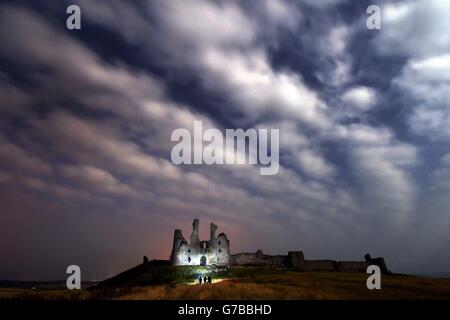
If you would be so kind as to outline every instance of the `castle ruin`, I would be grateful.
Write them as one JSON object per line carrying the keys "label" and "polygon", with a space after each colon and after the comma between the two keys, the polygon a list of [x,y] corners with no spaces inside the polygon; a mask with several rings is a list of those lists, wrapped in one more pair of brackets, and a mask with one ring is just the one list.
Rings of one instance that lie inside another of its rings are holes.
{"label": "castle ruin", "polygon": [[306,260],[302,251],[289,251],[287,255],[265,255],[262,250],[257,250],[256,253],[240,253],[231,255],[229,241],[225,233],[221,233],[216,237],[217,226],[212,222],[210,226],[210,237],[209,241],[200,241],[199,236],[199,219],[193,220],[193,229],[191,234],[189,244],[184,238],[180,229],[175,230],[172,250],[170,260],[173,265],[204,266],[210,265],[227,266],[257,266],[280,267],[289,267],[301,271],[328,271],[351,272],[366,272],[368,265],[378,265],[382,273],[390,273],[383,257],[373,258],[367,253],[364,261],[346,261],[324,260]]}
{"label": "castle ruin", "polygon": [[207,241],[200,241],[199,236],[199,219],[195,219],[193,222],[193,229],[191,234],[189,244],[184,238],[180,229],[175,230],[172,251],[170,259],[173,265],[200,265],[204,266],[209,265],[229,265],[230,259],[229,241],[225,233],[221,233],[216,237],[217,226],[212,222],[210,226],[210,239]]}

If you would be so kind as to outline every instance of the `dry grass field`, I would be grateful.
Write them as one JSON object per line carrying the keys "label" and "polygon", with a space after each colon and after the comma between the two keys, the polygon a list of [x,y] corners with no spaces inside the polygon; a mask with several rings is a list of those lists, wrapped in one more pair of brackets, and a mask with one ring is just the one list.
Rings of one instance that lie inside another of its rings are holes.
{"label": "dry grass field", "polygon": [[169,299],[193,300],[204,299],[284,299],[328,300],[355,299],[450,299],[450,279],[444,279],[399,275],[382,275],[382,290],[368,290],[366,286],[367,275],[354,273],[318,272],[270,271],[257,268],[234,269],[232,277],[221,279],[216,277],[216,282],[211,284],[185,283],[176,279],[164,284],[156,284],[140,285],[135,281],[132,286],[126,285],[111,287],[97,287],[77,291],[57,290],[30,292],[19,292],[10,290],[9,295],[1,294],[0,290],[0,297],[7,297],[15,299],[45,299],[56,300],[74,299],[78,300],[93,299],[99,300],[110,299],[128,300]]}
{"label": "dry grass field", "polygon": [[381,290],[367,290],[366,285],[366,276],[361,274],[325,273],[300,273],[291,272],[284,274],[266,276],[262,275],[247,278],[227,280],[209,285],[183,285],[155,286],[136,288],[131,292],[116,297],[116,299],[130,299],[134,300],[151,299],[186,299],[190,300],[201,299],[302,299],[310,300],[325,299],[450,299],[450,279],[434,279],[406,276],[387,276],[383,277]]}

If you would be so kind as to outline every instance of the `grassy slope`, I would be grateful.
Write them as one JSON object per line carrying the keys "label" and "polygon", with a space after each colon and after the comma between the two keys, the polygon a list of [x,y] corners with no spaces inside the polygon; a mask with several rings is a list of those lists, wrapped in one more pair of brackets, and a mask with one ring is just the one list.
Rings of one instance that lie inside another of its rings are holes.
{"label": "grassy slope", "polygon": [[399,276],[391,275],[382,277],[382,290],[368,290],[366,286],[367,275],[362,274],[340,273],[324,273],[318,272],[310,273],[286,272],[278,274],[272,274],[258,273],[240,278],[232,279],[209,285],[182,285],[164,286],[160,285],[137,288],[130,292],[116,297],[120,299],[450,299],[450,279],[436,279],[408,276]]}
{"label": "grassy slope", "polygon": [[[200,267],[175,267],[171,266],[149,267],[139,266],[104,282],[92,289],[68,292],[68,290],[23,294],[14,298],[53,299],[450,299],[450,279],[441,279],[411,276],[395,275],[382,275],[382,290],[368,290],[365,285],[368,275],[349,273],[307,272],[305,273],[283,270],[243,267],[235,267],[228,271],[221,271],[215,274],[210,270]],[[195,282],[200,274],[211,274],[214,281],[223,280],[217,283],[200,285]]]}

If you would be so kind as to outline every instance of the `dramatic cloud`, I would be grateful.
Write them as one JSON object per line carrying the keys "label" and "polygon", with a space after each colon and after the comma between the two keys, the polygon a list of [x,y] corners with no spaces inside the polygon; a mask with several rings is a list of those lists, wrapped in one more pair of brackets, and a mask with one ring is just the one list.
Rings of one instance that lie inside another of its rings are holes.
{"label": "dramatic cloud", "polygon": [[414,59],[410,60],[403,70],[399,78],[395,79],[394,83],[401,87],[407,93],[411,100],[412,104],[412,113],[409,119],[409,123],[412,130],[419,134],[426,134],[432,139],[439,139],[443,138],[448,140],[450,136],[450,109],[448,105],[450,97],[448,88],[450,84],[450,55],[444,55],[418,60]]}
{"label": "dramatic cloud", "polygon": [[409,119],[411,130],[417,133],[427,135],[433,139],[448,138],[450,134],[448,127],[450,116],[448,104],[449,98],[447,89],[449,84],[450,58],[448,54],[450,47],[450,35],[447,31],[450,27],[450,2],[439,0],[425,1],[419,0],[386,5],[383,18],[384,28],[388,31],[380,33],[375,41],[381,53],[388,55],[404,55],[409,59],[401,73],[394,81],[408,96],[411,106],[411,115]]}
{"label": "dramatic cloud", "polygon": [[[345,1],[202,1],[198,0],[100,1],[78,0],[84,18],[81,31],[68,31],[63,23],[68,2],[43,1],[40,7],[22,1],[0,5],[0,177],[1,201],[0,250],[14,258],[0,267],[0,278],[63,278],[67,261],[77,258],[87,278],[104,278],[136,263],[143,254],[160,259],[168,258],[174,227],[188,230],[192,219],[198,216],[203,223],[213,221],[230,237],[232,251],[263,249],[271,254],[303,249],[308,257],[320,258],[359,259],[366,252],[385,256],[393,271],[421,272],[446,270],[448,258],[439,259],[439,266],[426,261],[447,251],[439,242],[450,240],[439,219],[447,221],[448,191],[449,84],[448,27],[450,11],[446,1],[401,1],[383,6],[383,30],[370,31],[365,28],[366,8],[360,4],[350,11]],[[192,132],[194,121],[202,121],[204,128],[265,128],[280,129],[280,170],[275,176],[261,176],[257,165],[199,165],[175,166],[170,160],[172,130],[183,127]],[[420,245],[420,250],[404,256],[412,245]],[[427,219],[422,212],[434,212]]]}
{"label": "dramatic cloud", "polygon": [[447,53],[450,48],[449,35],[447,31],[450,26],[448,15],[450,11],[450,2],[443,0],[418,0],[416,1],[400,1],[396,3],[389,3],[383,6],[383,28],[388,32],[380,32],[379,36],[376,40],[380,50],[384,53],[405,54],[405,55],[419,58],[428,57],[432,55],[439,55]]}
{"label": "dramatic cloud", "polygon": [[362,87],[357,87],[349,89],[342,95],[343,102],[347,104],[354,109],[364,111],[368,111],[371,107],[375,105],[377,101],[376,98],[376,94],[374,90],[370,88],[361,86]]}

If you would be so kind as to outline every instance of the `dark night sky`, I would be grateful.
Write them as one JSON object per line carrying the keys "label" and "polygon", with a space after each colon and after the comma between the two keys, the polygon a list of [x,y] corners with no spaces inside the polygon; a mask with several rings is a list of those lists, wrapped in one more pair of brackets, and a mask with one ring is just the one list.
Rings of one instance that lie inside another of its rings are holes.
{"label": "dark night sky", "polygon": [[[190,236],[192,218],[200,218],[202,238],[207,238],[209,222],[214,221],[229,236],[232,252],[264,250],[268,254],[281,254],[291,250],[303,250],[306,258],[361,259],[366,252],[385,257],[392,271],[418,273],[450,271],[450,211],[450,2],[445,0],[385,1],[308,0],[294,1],[107,0],[36,1],[0,1],[0,279],[35,280],[62,279],[69,264],[80,265],[84,280],[104,279],[140,262],[143,254],[151,258],[168,259],[174,228],[183,228],[185,238]],[[194,120],[202,120],[205,126],[220,128],[280,128],[280,172],[273,176],[260,176],[258,166],[174,166],[170,160],[171,132],[177,128],[192,128]],[[69,31],[65,26],[67,5],[78,4],[82,11],[82,31]],[[380,4],[383,13],[382,30],[366,29],[367,5]]]}

